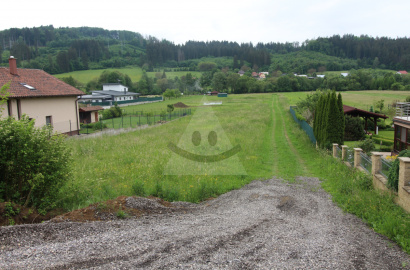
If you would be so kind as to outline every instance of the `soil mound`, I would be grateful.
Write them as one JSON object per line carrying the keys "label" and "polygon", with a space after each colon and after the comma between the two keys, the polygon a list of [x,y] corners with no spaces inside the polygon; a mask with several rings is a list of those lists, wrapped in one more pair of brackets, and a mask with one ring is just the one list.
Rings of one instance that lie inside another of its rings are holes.
{"label": "soil mound", "polygon": [[175,103],[174,106],[176,108],[185,108],[190,107],[185,104],[181,102],[177,102],[179,103]]}
{"label": "soil mound", "polygon": [[93,204],[85,208],[79,209],[56,217],[50,220],[52,222],[65,222],[69,221],[80,222],[96,221],[115,220],[127,218],[137,218],[145,215],[158,214],[162,214],[180,211],[186,211],[191,207],[196,205],[191,203],[183,204],[171,203],[155,197],[131,197],[121,196],[116,199]]}

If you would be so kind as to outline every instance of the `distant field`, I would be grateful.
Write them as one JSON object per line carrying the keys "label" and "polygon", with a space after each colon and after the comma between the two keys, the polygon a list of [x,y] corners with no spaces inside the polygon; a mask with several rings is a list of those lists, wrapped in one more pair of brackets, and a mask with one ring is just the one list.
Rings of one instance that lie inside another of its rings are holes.
{"label": "distant field", "polygon": [[[370,110],[370,106],[374,106],[375,102],[383,99],[387,109],[388,104],[391,104],[395,101],[404,101],[407,96],[410,96],[410,91],[389,91],[385,90],[381,91],[375,90],[371,90],[367,91],[351,91],[341,92],[343,101],[344,104],[366,110]],[[300,99],[304,99],[307,95],[313,92],[291,92],[282,94],[288,99],[288,104],[295,105]]]}
{"label": "distant field", "polygon": [[[58,78],[73,76],[72,77],[84,84],[95,78],[98,78],[104,70],[114,71],[116,70],[129,76],[133,82],[137,82],[141,79],[143,72],[142,68],[136,67],[129,67],[125,68],[104,69],[92,70],[76,71],[72,72],[53,75]],[[191,73],[193,77],[200,77],[202,72],[194,72],[180,71],[178,72],[166,72],[167,79],[172,79],[176,77],[181,77],[187,74],[187,73]],[[147,72],[149,77],[155,77],[156,72]]]}

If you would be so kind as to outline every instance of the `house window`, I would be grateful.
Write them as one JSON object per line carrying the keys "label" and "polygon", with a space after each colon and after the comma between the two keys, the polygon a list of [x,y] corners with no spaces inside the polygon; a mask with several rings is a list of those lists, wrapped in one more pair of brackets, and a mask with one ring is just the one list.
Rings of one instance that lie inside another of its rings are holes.
{"label": "house window", "polygon": [[52,126],[53,125],[52,122],[52,116],[46,116],[46,125],[48,125]]}

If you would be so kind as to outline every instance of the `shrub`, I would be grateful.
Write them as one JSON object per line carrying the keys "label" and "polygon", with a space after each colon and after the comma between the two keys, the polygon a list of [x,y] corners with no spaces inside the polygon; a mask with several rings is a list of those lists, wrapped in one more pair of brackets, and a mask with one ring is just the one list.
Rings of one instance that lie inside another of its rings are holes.
{"label": "shrub", "polygon": [[361,148],[364,152],[368,153],[374,150],[375,149],[374,142],[372,139],[368,138],[363,141],[360,141],[357,146],[357,147]]}
{"label": "shrub", "polygon": [[344,140],[347,141],[352,141],[363,140],[365,137],[364,127],[363,122],[360,118],[356,117],[345,117],[345,129]]}
{"label": "shrub", "polygon": [[20,121],[13,118],[0,119],[0,195],[0,200],[5,201],[12,201],[19,204],[30,205],[43,210],[51,208],[55,206],[57,193],[60,187],[67,181],[70,176],[71,152],[67,146],[63,135],[52,135],[52,127],[48,126],[43,128],[34,128],[34,121],[29,120],[24,114]]}
{"label": "shrub", "polygon": [[120,117],[124,114],[123,113],[121,109],[118,105],[119,104],[115,103],[115,106],[110,108],[111,109],[105,109],[102,113],[102,118],[105,119],[109,119],[113,118]]}
{"label": "shrub", "polygon": [[[398,191],[399,171],[399,165],[400,167],[399,159],[395,159],[397,160],[394,160],[388,174],[388,187],[396,191]],[[410,157],[410,151],[406,150],[404,150],[399,153],[398,157]]]}
{"label": "shrub", "polygon": [[99,121],[99,122],[92,123],[92,128],[95,130],[100,130],[106,128],[107,128],[107,124],[102,123],[104,122]]}

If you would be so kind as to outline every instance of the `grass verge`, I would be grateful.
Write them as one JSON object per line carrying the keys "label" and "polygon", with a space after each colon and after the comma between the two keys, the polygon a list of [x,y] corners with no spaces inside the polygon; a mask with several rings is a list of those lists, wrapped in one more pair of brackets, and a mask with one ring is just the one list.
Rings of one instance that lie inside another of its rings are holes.
{"label": "grass verge", "polygon": [[[359,217],[375,231],[386,236],[397,243],[408,253],[410,253],[410,215],[393,202],[393,198],[389,195],[385,194],[373,189],[371,176],[363,173],[357,170],[353,170],[344,165],[341,161],[330,156],[330,153],[325,151],[317,151],[305,134],[291,118],[290,113],[286,113],[285,120],[288,124],[288,134],[290,139],[297,149],[300,155],[306,163],[310,175],[321,179],[323,188],[332,195],[332,200],[342,209]],[[282,95],[282,100],[283,108],[287,107],[286,95]]]}

